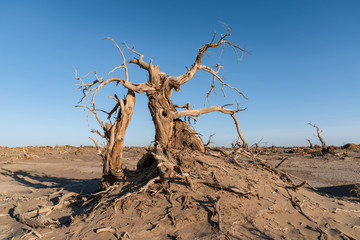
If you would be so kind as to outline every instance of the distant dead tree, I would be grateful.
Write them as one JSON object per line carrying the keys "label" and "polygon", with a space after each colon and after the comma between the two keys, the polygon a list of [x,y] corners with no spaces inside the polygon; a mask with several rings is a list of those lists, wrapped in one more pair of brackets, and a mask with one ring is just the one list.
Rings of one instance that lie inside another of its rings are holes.
{"label": "distant dead tree", "polygon": [[323,130],[320,130],[318,126],[315,125],[317,124],[312,124],[311,122],[307,124],[315,128],[316,128],[317,132],[317,136],[320,141],[322,145],[322,149],[324,150],[327,149],[326,143],[325,142],[321,136],[323,132]]}
{"label": "distant dead tree", "polygon": [[24,146],[23,148],[24,158],[26,159],[30,159],[31,157],[32,156],[28,154]]}
{"label": "distant dead tree", "polygon": [[313,149],[313,143],[309,140],[311,139],[307,139],[307,140],[309,143],[310,149]]}
{"label": "distant dead tree", "polygon": [[[101,78],[94,72],[94,80],[89,83],[85,83],[82,78],[78,77],[75,69],[76,79],[80,81],[77,90],[81,90],[83,95],[80,100],[83,104],[81,106],[94,115],[100,126],[102,131],[92,129],[92,132],[96,133],[107,141],[101,148],[96,140],[90,136],[98,150],[99,154],[103,160],[103,169],[102,186],[106,187],[122,176],[121,159],[125,133],[131,119],[135,101],[135,93],[146,93],[148,100],[148,105],[155,129],[155,148],[170,149],[172,148],[181,149],[185,148],[205,152],[205,145],[199,135],[192,127],[189,118],[194,119],[203,114],[217,111],[230,116],[234,121],[238,137],[238,144],[245,148],[249,147],[241,132],[239,124],[235,114],[246,109],[240,109],[238,104],[236,109],[225,108],[231,104],[220,106],[213,106],[196,109],[192,109],[189,103],[182,105],[174,104],[171,100],[173,90],[179,91],[181,86],[193,79],[199,69],[208,73],[212,76],[212,83],[210,89],[205,98],[205,102],[215,88],[215,82],[219,81],[222,87],[221,89],[225,97],[224,87],[230,88],[245,98],[247,97],[235,87],[231,86],[222,79],[218,74],[222,67],[218,64],[214,69],[202,64],[203,56],[209,49],[221,46],[230,46],[235,52],[237,56],[240,51],[241,57],[246,51],[229,40],[231,33],[230,29],[226,27],[226,34],[221,34],[216,41],[216,33],[210,42],[202,46],[199,50],[195,60],[191,67],[184,74],[177,76],[169,76],[165,73],[161,72],[158,65],[153,65],[151,58],[149,62],[144,61],[144,55],[129,47],[124,43],[125,48],[135,55],[128,63],[137,65],[148,73],[148,80],[143,83],[136,83],[130,82],[127,64],[125,57],[124,52],[113,39],[107,38],[114,43],[122,58],[122,64],[114,68],[109,74],[120,68],[124,71],[124,78],[116,78],[114,77],[105,79]],[[121,85],[128,90],[126,97],[121,100],[115,93],[111,98],[115,101],[113,106],[109,112],[102,110],[96,108],[95,97],[99,90],[110,83],[115,83],[116,86]],[[99,111],[107,113],[107,122],[102,121],[98,114]],[[115,117],[114,123],[110,123],[113,117]],[[92,99],[87,104],[87,98]]]}

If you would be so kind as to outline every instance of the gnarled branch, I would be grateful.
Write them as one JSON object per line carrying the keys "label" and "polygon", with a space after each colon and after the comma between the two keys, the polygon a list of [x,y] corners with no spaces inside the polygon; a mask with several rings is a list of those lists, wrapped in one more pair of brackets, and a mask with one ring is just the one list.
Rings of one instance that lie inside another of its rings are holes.
{"label": "gnarled branch", "polygon": [[236,112],[247,110],[245,109],[240,109],[239,106],[236,110],[232,109],[224,108],[224,106],[212,106],[210,107],[203,108],[199,109],[189,110],[177,111],[170,114],[173,119],[177,119],[186,116],[193,117],[197,117],[203,114],[217,111],[225,114],[229,114],[232,118],[234,121],[237,130],[238,136],[238,137],[242,142],[242,146],[248,149],[248,145],[246,141],[241,132],[238,121],[235,115]]}
{"label": "gnarled branch", "polygon": [[133,48],[128,47],[128,46],[125,42],[123,43],[130,51],[139,56],[139,58],[135,58],[129,61],[129,63],[132,63],[137,65],[141,68],[145,69],[145,70],[149,71],[150,67],[151,66],[147,63],[143,61],[143,59],[144,55],[139,53],[134,50],[134,46]]}
{"label": "gnarled branch", "polygon": [[240,49],[242,56],[244,52],[248,52],[246,50],[241,48],[230,41],[229,42],[228,38],[231,34],[230,28],[226,28],[226,33],[225,35],[221,35],[220,39],[218,41],[214,43],[214,37],[211,42],[204,45],[200,48],[195,61],[191,68],[185,73],[179,76],[169,76],[168,78],[170,86],[171,86],[176,89],[179,89],[179,87],[187,82],[192,79],[196,72],[200,69],[207,71],[214,75],[217,78],[222,80],[221,78],[217,76],[217,72],[208,67],[201,65],[202,60],[205,53],[209,48],[216,48],[222,44],[226,45],[227,44],[231,46],[234,50],[237,55],[238,49],[239,51]]}
{"label": "gnarled branch", "polygon": [[225,108],[221,106],[210,106],[212,107],[207,107],[199,109],[189,110],[178,111],[174,112],[171,114],[173,119],[177,119],[182,117],[187,116],[197,117],[203,114],[207,114],[206,113],[218,111],[224,113],[224,114],[228,114],[230,115],[236,113],[240,111],[244,111],[246,109],[240,109],[238,108],[237,110]]}

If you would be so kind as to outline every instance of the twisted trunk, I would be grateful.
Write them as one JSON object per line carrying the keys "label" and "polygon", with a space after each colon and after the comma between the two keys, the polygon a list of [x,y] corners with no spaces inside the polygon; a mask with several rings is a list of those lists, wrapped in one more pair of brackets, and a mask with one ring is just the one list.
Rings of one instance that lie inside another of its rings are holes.
{"label": "twisted trunk", "polygon": [[202,140],[194,130],[190,128],[190,126],[181,120],[173,117],[173,113],[177,112],[174,105],[170,99],[172,91],[168,84],[167,77],[166,75],[158,70],[158,66],[154,66],[150,63],[149,68],[149,84],[154,87],[155,91],[146,93],[149,100],[148,105],[155,128],[155,145],[167,148],[175,148],[179,149],[188,148],[204,152],[204,144]]}
{"label": "twisted trunk", "polygon": [[101,188],[105,188],[112,184],[117,179],[122,176],[122,169],[121,167],[125,133],[131,119],[135,102],[135,95],[133,91],[129,91],[125,99],[126,100],[121,99],[119,100],[120,108],[115,122],[113,125],[109,124],[105,124],[105,132],[106,136],[109,140],[107,145],[104,149],[101,155],[103,159],[103,173],[101,181]]}

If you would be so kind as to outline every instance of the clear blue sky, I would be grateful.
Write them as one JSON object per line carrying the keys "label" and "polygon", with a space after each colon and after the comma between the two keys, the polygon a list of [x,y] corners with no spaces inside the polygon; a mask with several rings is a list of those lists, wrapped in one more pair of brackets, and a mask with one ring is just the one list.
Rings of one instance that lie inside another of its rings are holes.
{"label": "clear blue sky", "polygon": [[[240,89],[250,98],[248,102],[230,90],[226,90],[227,98],[223,98],[220,89],[210,98],[209,105],[225,104],[237,101],[248,110],[237,115],[244,134],[250,144],[262,139],[268,145],[307,145],[306,139],[310,138],[315,144],[314,129],[305,123],[312,122],[324,129],[323,137],[328,144],[341,145],[351,141],[360,144],[360,1],[301,0],[295,1],[259,1],[109,1],[34,1],[1,0],[0,5],[0,69],[1,75],[0,112],[0,146],[53,145],[91,145],[89,128],[98,127],[93,119],[86,121],[86,113],[81,109],[74,107],[82,94],[75,92],[74,65],[81,76],[94,70],[105,77],[109,70],[121,63],[121,59],[113,44],[103,37],[111,37],[120,43],[124,40],[146,56],[145,60],[153,59],[153,64],[159,64],[160,70],[170,75],[177,75],[185,72],[185,66],[192,66],[198,48],[211,40],[214,31],[221,33],[223,27],[218,21],[226,22],[232,29],[231,40],[250,51],[239,64],[231,49],[227,48],[220,58],[218,51],[210,51],[203,62],[211,66],[220,63],[224,66],[221,74],[227,82]],[[218,113],[200,116],[194,128],[204,135],[205,142],[210,134],[216,133],[213,139],[215,145],[229,146],[236,138],[236,132],[231,117]],[[137,95],[135,111],[126,136],[126,145],[147,145],[153,140],[154,128],[149,114],[145,95]],[[202,72],[172,97],[175,104],[183,104],[189,102],[199,108],[203,106],[204,99],[211,83],[211,76]],[[108,86],[98,97],[98,107],[110,108],[108,96],[115,92],[121,97],[125,93],[124,89]],[[146,72],[130,65],[130,81],[137,82],[146,82]],[[126,56],[129,61],[134,56],[126,51]],[[121,71],[111,76],[122,77]]]}

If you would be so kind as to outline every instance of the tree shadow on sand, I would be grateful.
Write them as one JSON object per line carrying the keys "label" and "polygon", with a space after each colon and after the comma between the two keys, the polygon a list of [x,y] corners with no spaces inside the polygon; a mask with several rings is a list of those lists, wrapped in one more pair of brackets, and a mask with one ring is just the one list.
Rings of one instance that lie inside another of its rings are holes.
{"label": "tree shadow on sand", "polygon": [[[30,197],[26,197],[25,200],[19,201],[14,204],[14,208],[10,209],[8,213],[11,217],[24,224],[33,228],[51,226],[55,227],[68,226],[71,224],[73,218],[79,215],[87,214],[88,206],[83,207],[81,203],[83,202],[81,198],[83,196],[90,196],[99,189],[100,183],[100,179],[83,179],[56,177],[21,170],[13,171],[2,168],[0,173],[11,178],[25,186],[39,190],[50,190],[52,193],[40,193],[44,196],[39,197],[37,193]],[[38,207],[37,211],[33,210],[34,205]]]}
{"label": "tree shadow on sand", "polygon": [[31,187],[37,189],[56,189],[60,188],[66,191],[73,192],[79,194],[89,194],[95,192],[99,188],[100,184],[100,179],[90,179],[86,180],[82,179],[70,178],[57,177],[49,176],[45,174],[38,174],[26,171],[21,170],[13,171],[7,169],[1,168],[2,172],[1,172],[4,176],[8,176],[12,178],[16,181],[28,187]]}
{"label": "tree shadow on sand", "polygon": [[357,187],[357,184],[348,184],[350,185],[345,185],[333,186],[323,187],[317,188],[319,194],[322,194],[326,195],[330,197],[345,198],[348,200],[360,202],[360,198],[354,194]]}

